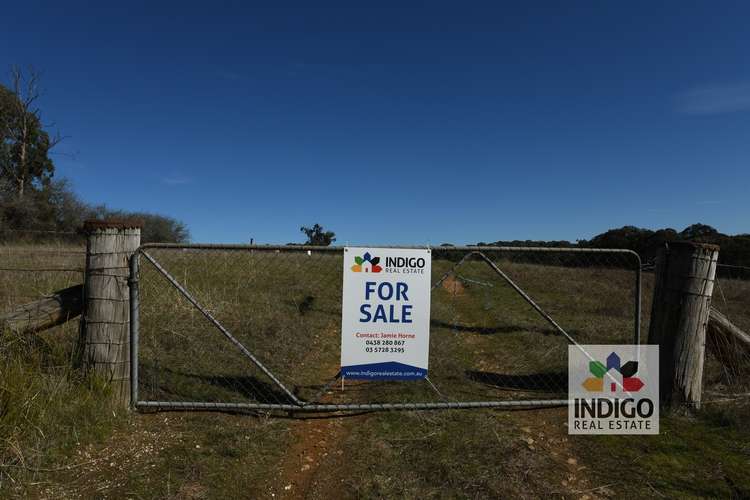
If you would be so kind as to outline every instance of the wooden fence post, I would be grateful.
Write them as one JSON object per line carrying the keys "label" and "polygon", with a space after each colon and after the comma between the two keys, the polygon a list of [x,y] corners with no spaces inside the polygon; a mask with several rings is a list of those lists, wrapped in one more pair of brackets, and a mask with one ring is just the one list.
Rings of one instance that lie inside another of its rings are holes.
{"label": "wooden fence post", "polygon": [[128,277],[129,273],[129,259],[140,244],[140,235],[142,224],[141,220],[89,220],[84,223],[84,230],[87,235],[87,246],[84,291],[84,310],[81,323],[80,362],[84,371],[96,373],[110,384],[114,401],[127,406],[130,400],[129,297]]}
{"label": "wooden fence post", "polygon": [[703,370],[707,325],[719,250],[719,246],[686,242],[672,242],[659,251],[657,257],[655,283],[648,342],[660,345],[660,399],[668,406],[686,404],[699,408],[701,403]]}

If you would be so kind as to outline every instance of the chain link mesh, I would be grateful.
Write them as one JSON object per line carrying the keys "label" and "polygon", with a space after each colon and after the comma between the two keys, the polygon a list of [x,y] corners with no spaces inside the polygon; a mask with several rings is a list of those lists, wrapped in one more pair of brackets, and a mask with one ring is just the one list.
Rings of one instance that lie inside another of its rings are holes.
{"label": "chain link mesh", "polygon": [[[338,380],[339,367],[343,256],[341,248],[156,246],[144,249],[140,267],[139,399],[143,402],[163,402],[168,407],[196,401],[206,406],[233,403],[286,406],[311,404],[340,405],[451,403],[498,401],[552,401],[567,397],[567,335],[581,343],[632,343],[636,316],[638,259],[630,252],[438,247],[433,249],[429,378],[418,382]],[[510,282],[520,288],[559,328],[546,319],[518,293]],[[186,290],[197,306],[170,282],[170,277]],[[245,354],[229,336],[247,349],[258,363]],[[226,330],[221,332],[212,318]]]}

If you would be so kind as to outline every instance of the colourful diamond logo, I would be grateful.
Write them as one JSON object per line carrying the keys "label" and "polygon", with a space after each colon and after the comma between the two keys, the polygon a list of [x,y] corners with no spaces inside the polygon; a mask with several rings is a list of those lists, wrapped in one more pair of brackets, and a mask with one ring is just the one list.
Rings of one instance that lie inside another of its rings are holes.
{"label": "colourful diamond logo", "polygon": [[382,271],[382,267],[378,265],[380,261],[380,257],[373,257],[368,251],[364,255],[360,256],[354,256],[355,264],[350,268],[354,272],[367,272],[378,273]]}
{"label": "colourful diamond logo", "polygon": [[[639,378],[634,376],[638,370],[638,361],[629,361],[621,365],[621,359],[617,353],[613,352],[606,359],[606,364],[596,360],[589,362],[589,371],[592,376],[587,378],[582,384],[583,388],[590,392],[602,392],[604,389],[604,378],[609,371],[613,370],[619,373],[622,377],[622,387],[624,391],[631,392],[638,392],[645,386],[644,382]],[[611,383],[610,388],[611,392],[616,392],[617,388],[617,383]]]}

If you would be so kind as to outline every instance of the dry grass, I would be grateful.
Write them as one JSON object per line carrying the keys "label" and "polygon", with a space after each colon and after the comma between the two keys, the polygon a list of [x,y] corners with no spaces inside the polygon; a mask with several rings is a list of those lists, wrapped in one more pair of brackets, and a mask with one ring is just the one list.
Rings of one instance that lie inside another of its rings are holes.
{"label": "dry grass", "polygon": [[[709,492],[717,468],[701,458],[706,455],[724,464],[720,472],[729,479],[713,486],[716,495],[750,492],[741,464],[750,460],[750,449],[731,445],[748,440],[741,422],[723,407],[706,411],[698,419],[663,419],[664,435],[648,440],[567,438],[564,409],[519,413],[490,411],[381,413],[343,420],[342,440],[315,455],[323,462],[336,455],[335,467],[320,468],[329,489],[310,489],[348,497],[507,497],[636,495],[654,494],[652,488],[672,496]],[[261,496],[284,491],[288,478],[280,476],[287,446],[305,437],[293,420],[195,413],[114,416],[106,401],[106,389],[93,380],[85,380],[68,368],[78,324],[74,321],[38,337],[2,339],[0,438],[0,491],[16,495],[169,497]],[[338,368],[342,260],[340,256],[248,252],[151,251],[196,298],[300,397],[312,397]],[[440,287],[433,292],[430,376],[439,393],[426,383],[349,383],[324,395],[324,401],[339,402],[535,399],[563,395],[567,343],[482,262],[470,261],[457,270],[453,287]],[[141,288],[141,399],[181,401],[285,401],[285,396],[143,260]],[[581,343],[617,343],[632,340],[633,274],[611,265],[585,268],[554,265],[555,261],[511,261],[496,256],[499,266]],[[69,272],[0,272],[0,303],[7,308],[80,281],[80,275]],[[83,266],[79,248],[55,247],[0,247],[4,265],[54,267]],[[746,282],[722,284],[732,320],[747,321]],[[454,265],[452,260],[434,260],[433,282]],[[650,306],[650,275],[644,275],[644,318]],[[647,473],[654,479],[649,486],[625,479]],[[237,480],[249,485],[238,491]],[[633,461],[620,465],[622,455]]]}
{"label": "dry grass", "polygon": [[[342,262],[340,254],[278,254],[271,252],[223,252],[154,250],[153,254],[218,320],[292,390],[303,397],[310,397],[337,372],[338,357]],[[337,392],[330,396],[337,402],[401,402],[507,398],[522,399],[554,398],[563,395],[568,343],[483,262],[471,259],[456,270],[456,282],[462,284],[462,294],[440,286],[433,292],[430,379],[440,393],[427,384],[373,383],[355,386],[343,395]],[[141,281],[141,358],[143,374],[141,389],[143,399],[166,401],[234,401],[289,402],[269,380],[247,362],[234,347],[145,261]],[[500,261],[502,268],[581,343],[618,343],[632,341],[634,325],[634,273],[611,268],[576,268]],[[433,263],[434,282],[454,266],[454,261],[436,259]]]}
{"label": "dry grass", "polygon": [[12,310],[16,306],[36,300],[50,293],[82,282],[85,263],[85,247],[60,243],[44,245],[0,245],[0,311]]}

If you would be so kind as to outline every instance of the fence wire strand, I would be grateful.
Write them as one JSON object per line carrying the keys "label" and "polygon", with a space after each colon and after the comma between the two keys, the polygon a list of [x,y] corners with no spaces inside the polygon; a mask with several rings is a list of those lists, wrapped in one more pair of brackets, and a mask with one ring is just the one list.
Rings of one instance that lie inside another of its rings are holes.
{"label": "fence wire strand", "polygon": [[[20,312],[36,311],[38,307],[34,303],[59,291],[82,283],[85,264],[85,244],[80,235],[15,231],[0,229],[0,315],[12,313],[17,317]],[[0,339],[0,356],[7,360],[34,360],[38,367],[50,374],[70,373],[75,347],[79,332],[79,317],[44,331],[33,334],[18,333],[0,324],[3,330]]]}
{"label": "fence wire strand", "polygon": [[[713,331],[709,323],[703,382],[703,400],[709,404],[734,406],[734,410],[744,410],[744,415],[750,418],[750,345],[743,343],[738,339],[719,335]],[[750,335],[750,267],[718,264],[717,274],[712,301],[712,307],[727,318],[730,322],[742,331]]]}

